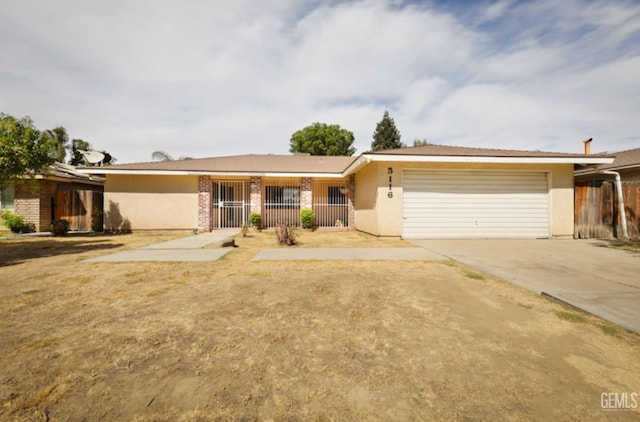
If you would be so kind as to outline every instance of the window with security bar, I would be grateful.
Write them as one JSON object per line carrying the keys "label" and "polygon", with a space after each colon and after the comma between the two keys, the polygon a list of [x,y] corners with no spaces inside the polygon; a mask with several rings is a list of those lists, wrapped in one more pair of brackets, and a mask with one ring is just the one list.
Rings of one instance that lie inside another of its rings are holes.
{"label": "window with security bar", "polygon": [[313,182],[313,205],[315,225],[318,227],[348,227],[348,190],[346,182],[327,181],[317,180]]}
{"label": "window with security bar", "polygon": [[281,181],[270,181],[266,182],[264,190],[264,206],[263,225],[266,227],[275,227],[281,224],[300,226],[300,185],[298,181],[291,181],[283,180]]}

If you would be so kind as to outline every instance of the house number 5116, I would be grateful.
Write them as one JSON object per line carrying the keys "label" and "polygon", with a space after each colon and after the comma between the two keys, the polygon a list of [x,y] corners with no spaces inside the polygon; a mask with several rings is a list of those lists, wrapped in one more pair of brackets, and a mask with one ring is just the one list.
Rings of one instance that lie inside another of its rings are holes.
{"label": "house number 5116", "polygon": [[391,167],[389,167],[387,171],[387,172],[389,176],[389,190],[387,194],[388,198],[393,198],[393,193],[392,189],[393,181],[392,177],[393,173],[393,168]]}

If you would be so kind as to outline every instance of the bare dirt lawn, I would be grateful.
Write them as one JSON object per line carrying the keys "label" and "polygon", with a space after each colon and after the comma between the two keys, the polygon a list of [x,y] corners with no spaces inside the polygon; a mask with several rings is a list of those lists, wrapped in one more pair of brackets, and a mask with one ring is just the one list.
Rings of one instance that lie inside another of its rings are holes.
{"label": "bare dirt lawn", "polygon": [[[174,238],[185,233],[136,233],[132,235],[0,240],[0,420],[320,420],[639,420],[639,410],[603,411],[602,393],[626,394],[632,406],[631,393],[640,393],[640,342],[637,336],[611,324],[548,301],[529,292],[451,262],[250,262],[261,247],[275,247],[274,233],[253,233],[236,241],[239,246],[220,261],[208,263],[83,263],[84,259]],[[302,233],[298,236],[303,246],[407,246],[401,241],[382,241],[357,233]]]}

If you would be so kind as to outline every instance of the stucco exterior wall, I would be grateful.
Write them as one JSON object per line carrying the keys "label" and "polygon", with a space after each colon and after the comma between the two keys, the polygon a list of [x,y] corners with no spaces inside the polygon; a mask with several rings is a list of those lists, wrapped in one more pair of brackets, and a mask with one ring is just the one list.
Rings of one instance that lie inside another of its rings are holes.
{"label": "stucco exterior wall", "polygon": [[181,176],[119,175],[111,174],[106,177],[104,202],[105,218],[105,228],[110,229],[107,222],[119,220],[115,214],[119,213],[121,218],[129,221],[131,229],[192,229],[198,227],[198,176]]}
{"label": "stucco exterior wall", "polygon": [[367,166],[355,174],[354,181],[355,185],[354,194],[354,202],[353,206],[354,210],[354,222],[353,227],[358,230],[377,235],[379,235],[378,218],[378,211],[376,207],[378,200],[379,188],[378,171],[379,163],[372,163]]}
{"label": "stucco exterior wall", "polygon": [[377,162],[368,165],[356,174],[355,221],[355,228],[379,236],[402,236],[402,181],[403,171],[411,169],[452,170],[487,170],[511,172],[516,171],[547,171],[550,188],[549,201],[551,236],[560,238],[573,236],[574,227],[573,172],[573,164],[547,165],[484,164],[468,163],[423,163]]}

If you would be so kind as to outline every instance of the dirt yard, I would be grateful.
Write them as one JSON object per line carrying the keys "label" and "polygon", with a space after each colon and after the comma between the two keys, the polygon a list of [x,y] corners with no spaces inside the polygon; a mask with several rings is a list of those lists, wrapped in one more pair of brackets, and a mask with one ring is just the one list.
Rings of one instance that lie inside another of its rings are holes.
{"label": "dirt yard", "polygon": [[[603,411],[602,393],[615,393],[633,406],[632,393],[640,394],[640,339],[616,326],[555,304],[521,289],[450,262],[250,262],[260,248],[276,246],[273,233],[255,233],[237,240],[239,246],[217,263],[82,263],[84,259],[170,239],[179,234],[137,233],[133,235],[0,240],[0,420],[56,421],[107,420],[167,421],[182,420],[319,420],[638,420],[640,409]],[[382,241],[357,233],[301,233],[302,246],[407,246],[401,241]]]}

